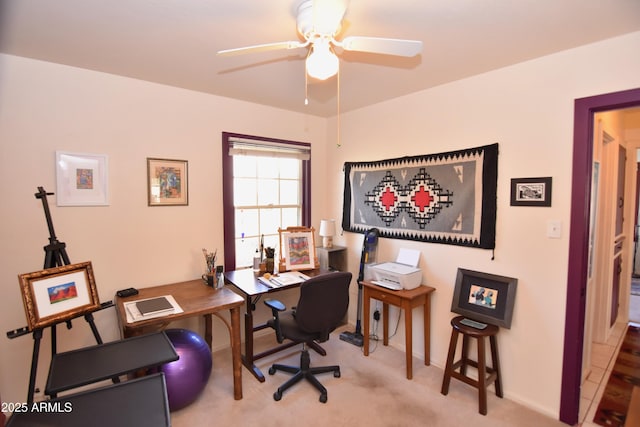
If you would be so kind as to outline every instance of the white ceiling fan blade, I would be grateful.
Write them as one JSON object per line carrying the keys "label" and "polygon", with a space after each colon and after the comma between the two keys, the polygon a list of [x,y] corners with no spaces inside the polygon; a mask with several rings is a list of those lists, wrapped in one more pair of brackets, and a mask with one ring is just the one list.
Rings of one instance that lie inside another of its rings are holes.
{"label": "white ceiling fan blade", "polygon": [[217,52],[218,55],[223,56],[231,56],[259,52],[274,50],[289,49],[293,49],[307,46],[309,42],[305,43],[297,41],[287,41],[285,42],[280,42],[264,44],[231,49],[223,50]]}
{"label": "white ceiling fan blade", "polygon": [[370,37],[352,36],[346,38],[341,42],[337,42],[336,45],[341,47],[345,50],[350,51],[357,51],[382,54],[411,57],[419,54],[422,49],[422,41]]}

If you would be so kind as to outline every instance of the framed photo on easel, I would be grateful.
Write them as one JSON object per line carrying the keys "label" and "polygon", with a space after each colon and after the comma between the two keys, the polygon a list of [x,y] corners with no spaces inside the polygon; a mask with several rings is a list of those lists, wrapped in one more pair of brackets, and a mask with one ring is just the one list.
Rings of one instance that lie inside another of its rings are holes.
{"label": "framed photo on easel", "polygon": [[75,318],[84,314],[96,311],[100,306],[91,262],[77,263],[19,275],[19,279],[29,330],[38,329]]}
{"label": "framed photo on easel", "polygon": [[319,263],[315,251],[315,245],[314,228],[300,227],[289,227],[285,229],[279,229],[280,239],[280,258],[279,271],[304,270],[319,269]]}

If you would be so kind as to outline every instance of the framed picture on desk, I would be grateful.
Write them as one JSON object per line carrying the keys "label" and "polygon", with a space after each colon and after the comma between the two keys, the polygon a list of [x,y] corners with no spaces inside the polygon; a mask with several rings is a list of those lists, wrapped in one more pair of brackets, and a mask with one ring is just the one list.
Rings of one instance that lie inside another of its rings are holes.
{"label": "framed picture on desk", "polygon": [[289,227],[286,229],[279,229],[281,254],[279,271],[304,270],[309,270],[317,268],[319,266],[315,250],[314,228],[298,227]]}

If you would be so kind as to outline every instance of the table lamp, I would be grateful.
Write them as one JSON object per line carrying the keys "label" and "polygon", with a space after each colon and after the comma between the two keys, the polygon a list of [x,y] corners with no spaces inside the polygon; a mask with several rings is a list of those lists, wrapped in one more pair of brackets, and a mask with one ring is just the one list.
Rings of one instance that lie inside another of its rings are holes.
{"label": "table lamp", "polygon": [[321,220],[319,234],[323,239],[323,248],[333,248],[333,236],[335,233],[335,221],[331,219],[332,220]]}

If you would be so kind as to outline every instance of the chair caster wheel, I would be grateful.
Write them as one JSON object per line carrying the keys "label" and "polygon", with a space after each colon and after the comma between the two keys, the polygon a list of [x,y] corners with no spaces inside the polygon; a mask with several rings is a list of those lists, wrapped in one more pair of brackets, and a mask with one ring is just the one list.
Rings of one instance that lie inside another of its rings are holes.
{"label": "chair caster wheel", "polygon": [[334,378],[340,378],[341,376],[341,372],[339,370],[335,370],[337,371],[334,371]]}
{"label": "chair caster wheel", "polygon": [[280,401],[282,397],[282,394],[278,391],[276,391],[273,396],[274,400],[276,401]]}
{"label": "chair caster wheel", "polygon": [[319,400],[322,403],[326,403],[327,401],[327,394],[321,394]]}
{"label": "chair caster wheel", "polygon": [[268,372],[270,375],[274,375],[276,371],[276,369],[272,367],[270,367],[268,371]]}

